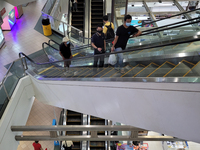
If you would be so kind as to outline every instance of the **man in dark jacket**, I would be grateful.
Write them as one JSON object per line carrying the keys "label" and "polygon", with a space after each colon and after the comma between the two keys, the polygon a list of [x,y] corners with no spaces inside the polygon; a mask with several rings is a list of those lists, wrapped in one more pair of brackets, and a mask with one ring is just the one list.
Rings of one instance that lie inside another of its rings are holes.
{"label": "man in dark jacket", "polygon": [[102,56],[98,56],[100,54],[101,54],[105,53],[106,49],[106,45],[104,33],[103,34],[102,30],[103,32],[102,25],[98,25],[97,28],[97,32],[92,36],[91,43],[93,44],[91,44],[94,49],[94,55],[96,55],[94,58],[94,67],[97,67],[98,60],[100,60],[99,67],[103,67],[104,65],[104,55]]}

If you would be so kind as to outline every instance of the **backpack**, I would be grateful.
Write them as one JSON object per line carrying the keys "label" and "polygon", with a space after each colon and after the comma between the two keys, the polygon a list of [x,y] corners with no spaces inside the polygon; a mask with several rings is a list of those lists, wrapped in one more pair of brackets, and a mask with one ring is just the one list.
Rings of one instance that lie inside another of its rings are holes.
{"label": "backpack", "polygon": [[107,27],[106,39],[110,39],[115,37],[115,35],[114,31],[111,26],[111,21],[109,26],[105,26]]}

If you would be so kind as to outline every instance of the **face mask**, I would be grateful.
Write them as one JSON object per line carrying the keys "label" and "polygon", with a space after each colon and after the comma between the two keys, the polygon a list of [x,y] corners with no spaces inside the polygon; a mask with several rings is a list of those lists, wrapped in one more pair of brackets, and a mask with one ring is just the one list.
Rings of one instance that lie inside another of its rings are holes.
{"label": "face mask", "polygon": [[126,21],[126,26],[128,26],[128,28],[131,24],[132,23],[127,23]]}
{"label": "face mask", "polygon": [[66,44],[70,44],[69,40]]}
{"label": "face mask", "polygon": [[97,32],[101,34],[102,32],[102,30],[98,31]]}

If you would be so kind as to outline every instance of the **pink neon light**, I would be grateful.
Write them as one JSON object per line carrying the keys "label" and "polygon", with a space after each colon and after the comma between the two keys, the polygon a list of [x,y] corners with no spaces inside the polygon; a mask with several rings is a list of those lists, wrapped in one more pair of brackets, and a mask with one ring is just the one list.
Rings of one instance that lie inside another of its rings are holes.
{"label": "pink neon light", "polygon": [[18,14],[18,10],[16,6],[14,6],[15,12],[15,16],[17,19],[19,15]]}

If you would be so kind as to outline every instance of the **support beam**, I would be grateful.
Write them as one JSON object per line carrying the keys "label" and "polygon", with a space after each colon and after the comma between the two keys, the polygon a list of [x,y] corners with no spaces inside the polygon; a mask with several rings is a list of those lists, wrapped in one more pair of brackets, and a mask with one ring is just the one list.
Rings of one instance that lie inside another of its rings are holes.
{"label": "support beam", "polygon": [[[174,0],[174,3],[181,12],[185,12],[185,11],[181,5],[179,4],[177,0]],[[183,14],[188,20],[191,19],[193,19],[187,14]]]}
{"label": "support beam", "polygon": [[61,141],[65,140],[80,141],[185,141],[182,139],[174,138],[170,136],[138,136],[138,138],[130,138],[130,136],[98,136],[93,138],[89,135],[87,136],[61,136],[52,138],[49,136],[15,136],[16,141],[33,141],[37,140],[42,141]]}
{"label": "support beam", "polygon": [[14,131],[148,131],[146,130],[130,126],[125,126],[127,125],[122,126],[106,125],[69,125],[65,126],[59,125],[54,126],[49,125],[45,126],[11,126],[11,130]]}
{"label": "support beam", "polygon": [[115,0],[112,0],[112,4],[111,17],[111,22],[114,22],[114,18],[115,14],[114,16],[115,10]]}
{"label": "support beam", "polygon": [[127,9],[128,5],[128,0],[126,0],[125,7],[125,15],[127,15],[127,11],[128,7]]}
{"label": "support beam", "polygon": [[138,132],[136,131],[131,131],[130,139],[133,138],[138,138]]}
{"label": "support beam", "polygon": [[[150,17],[152,21],[156,21],[156,19],[154,15],[149,8],[145,0],[143,2],[144,6]],[[155,27],[158,27],[156,23],[153,23]]]}
{"label": "support beam", "polygon": [[[145,0],[143,2],[143,3],[146,10],[149,14],[150,17],[152,21],[156,21],[156,19],[154,15],[150,9],[149,8]],[[163,37],[161,33],[159,32],[158,31],[158,35],[161,39]],[[158,27],[157,23],[155,22],[153,23],[154,27]]]}
{"label": "support beam", "polygon": [[91,131],[91,138],[97,138],[98,136],[97,135],[97,131]]}

